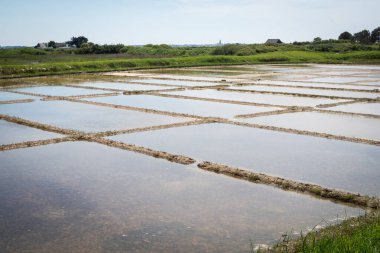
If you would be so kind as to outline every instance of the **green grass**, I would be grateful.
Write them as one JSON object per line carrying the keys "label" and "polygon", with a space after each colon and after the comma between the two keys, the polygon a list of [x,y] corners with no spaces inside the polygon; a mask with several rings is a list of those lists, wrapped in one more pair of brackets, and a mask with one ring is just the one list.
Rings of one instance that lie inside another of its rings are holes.
{"label": "green grass", "polygon": [[294,240],[290,240],[288,243],[275,246],[276,247],[268,252],[280,253],[289,252],[316,253],[343,253],[341,252],[350,253],[376,253],[380,252],[380,215],[378,212],[366,216],[350,219],[347,220],[338,225],[332,226],[317,232],[312,232],[303,237]]}
{"label": "green grass", "polygon": [[180,67],[201,66],[224,65],[251,64],[276,63],[348,63],[371,64],[380,64],[380,51],[364,51],[344,53],[293,51],[277,51],[275,52],[265,53],[248,56],[207,56],[185,57],[161,58],[154,58],[132,59],[122,58],[118,55],[111,59],[111,55],[103,56],[99,55],[93,56],[84,56],[76,55],[71,58],[67,55],[61,56],[49,55],[51,61],[40,63],[37,61],[38,57],[47,57],[44,55],[33,55],[34,62],[26,64],[9,64],[2,62],[0,64],[0,77],[4,78],[13,77],[21,77],[60,74],[88,72],[86,73],[134,69],[139,69],[169,67]]}

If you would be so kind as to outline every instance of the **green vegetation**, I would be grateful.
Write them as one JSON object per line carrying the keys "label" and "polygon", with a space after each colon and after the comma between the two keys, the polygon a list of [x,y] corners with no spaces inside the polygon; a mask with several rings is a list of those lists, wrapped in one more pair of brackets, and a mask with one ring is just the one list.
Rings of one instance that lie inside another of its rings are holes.
{"label": "green vegetation", "polygon": [[318,253],[328,252],[329,253],[376,253],[380,252],[380,216],[379,212],[375,212],[361,217],[346,220],[340,224],[328,227],[319,231],[315,231],[308,234],[297,239],[291,240],[286,236],[284,234],[284,242],[275,246],[273,249],[269,250],[259,251],[263,252],[283,253],[287,252]]}
{"label": "green vegetation", "polygon": [[270,63],[363,63],[380,64],[380,50],[376,51],[364,51],[344,53],[318,52],[292,51],[277,51],[246,56],[237,56],[233,55],[225,56],[214,56],[210,55],[191,57],[155,58],[118,58],[111,55],[105,55],[105,57],[96,57],[96,55],[90,55],[87,57],[78,57],[78,55],[57,55],[42,51],[46,53],[45,55],[38,54],[39,50],[35,49],[18,49],[21,51],[26,50],[24,54],[20,55],[12,55],[0,53],[0,77],[17,77],[47,75],[70,73],[95,72],[120,70],[152,68],[171,67],[181,67],[200,66],[223,65],[251,64]]}
{"label": "green vegetation", "polygon": [[63,43],[50,42],[38,44],[35,48],[0,49],[0,77],[5,78],[46,75],[70,73],[94,72],[149,68],[202,66],[213,65],[226,65],[272,63],[343,63],[380,64],[380,27],[371,32],[364,30],[353,35],[348,32],[344,32],[340,35],[338,40],[323,40],[318,36],[311,42],[295,42],[291,44],[232,44],[209,46],[184,46],[179,47],[164,45],[126,46],[122,44],[110,45],[100,45],[89,42],[85,36],[72,37],[70,41]]}

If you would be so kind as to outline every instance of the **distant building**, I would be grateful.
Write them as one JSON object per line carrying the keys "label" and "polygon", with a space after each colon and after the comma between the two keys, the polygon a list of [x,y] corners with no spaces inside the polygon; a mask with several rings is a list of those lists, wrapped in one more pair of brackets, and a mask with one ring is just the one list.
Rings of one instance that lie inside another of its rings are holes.
{"label": "distant building", "polygon": [[[72,46],[70,45],[66,42],[61,42],[63,43],[57,42],[55,44],[55,48],[76,48],[76,46],[74,45]],[[53,48],[48,46],[48,43],[38,43],[35,47],[35,48],[44,49]]]}
{"label": "distant building", "polygon": [[282,44],[283,42],[279,39],[268,39],[265,44]]}
{"label": "distant building", "polygon": [[72,48],[68,43],[64,42],[62,43],[56,42],[55,44],[56,48]]}
{"label": "distant building", "polygon": [[35,47],[35,48],[44,49],[48,48],[47,43],[38,43]]}

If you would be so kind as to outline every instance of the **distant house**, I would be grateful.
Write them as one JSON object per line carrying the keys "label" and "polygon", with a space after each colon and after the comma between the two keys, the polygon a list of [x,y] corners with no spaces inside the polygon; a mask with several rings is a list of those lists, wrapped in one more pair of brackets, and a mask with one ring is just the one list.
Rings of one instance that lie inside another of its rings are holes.
{"label": "distant house", "polygon": [[38,43],[35,47],[35,48],[44,49],[48,48],[48,47],[47,43]]}
{"label": "distant house", "polygon": [[63,42],[63,43],[56,42],[55,44],[56,48],[62,48],[69,47],[68,43]]}
{"label": "distant house", "polygon": [[70,44],[66,42],[61,42],[63,43],[56,42],[55,44],[56,48],[76,48],[76,46],[74,45],[70,45]]}
{"label": "distant house", "polygon": [[[66,42],[61,42],[63,43],[57,42],[55,44],[55,48],[64,48],[62,49],[69,48],[76,48],[76,46],[74,45],[72,46],[70,45]],[[39,43],[34,47],[40,49],[44,49],[53,48],[48,46],[48,43]]]}
{"label": "distant house", "polygon": [[265,44],[282,44],[283,42],[279,39],[268,39]]}

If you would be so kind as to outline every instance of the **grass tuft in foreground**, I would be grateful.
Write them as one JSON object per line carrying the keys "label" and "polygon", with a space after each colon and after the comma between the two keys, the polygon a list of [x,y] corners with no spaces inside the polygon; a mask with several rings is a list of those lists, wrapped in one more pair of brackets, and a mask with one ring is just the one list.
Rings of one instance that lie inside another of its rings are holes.
{"label": "grass tuft in foreground", "polygon": [[277,245],[272,249],[258,252],[265,253],[282,253],[286,252],[319,253],[380,253],[380,212],[375,212],[368,215],[356,218],[349,219],[344,221],[338,225],[328,227],[319,231],[315,231],[308,234],[297,239],[291,240],[284,240],[285,242]]}

